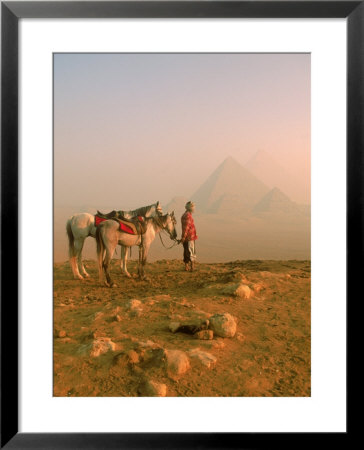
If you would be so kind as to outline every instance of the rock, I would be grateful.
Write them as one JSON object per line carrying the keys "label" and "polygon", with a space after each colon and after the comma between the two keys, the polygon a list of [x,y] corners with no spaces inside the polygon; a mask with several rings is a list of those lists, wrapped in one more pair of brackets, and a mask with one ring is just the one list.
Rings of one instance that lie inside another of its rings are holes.
{"label": "rock", "polygon": [[142,303],[141,301],[136,299],[131,299],[127,305],[127,309],[130,310],[130,315],[133,317],[140,317],[142,314]]}
{"label": "rock", "polygon": [[181,323],[179,322],[171,322],[169,325],[169,330],[173,333],[175,333],[178,329],[179,327],[180,329]]}
{"label": "rock", "polygon": [[217,338],[219,339],[208,340],[210,341],[204,341],[200,344],[204,346],[204,348],[221,350],[222,349],[225,347],[225,344],[222,338]]}
{"label": "rock", "polygon": [[188,352],[188,354],[192,359],[196,360],[200,363],[208,368],[210,368],[215,364],[217,360],[216,357],[209,353],[203,351],[198,348],[197,348]]}
{"label": "rock", "polygon": [[219,339],[212,341],[212,348],[219,349],[221,349],[225,347],[225,344],[222,339]]}
{"label": "rock", "polygon": [[235,335],[237,326],[236,321],[233,316],[227,313],[222,314],[216,314],[210,318],[210,329],[212,329],[217,336],[226,337],[232,337]]}
{"label": "rock", "polygon": [[110,338],[101,337],[97,339],[96,339],[91,343],[90,348],[90,356],[93,357],[97,357],[111,350],[112,351],[116,350],[116,346],[114,342],[112,342]]}
{"label": "rock", "polygon": [[137,352],[133,350],[131,350],[127,352],[126,355],[128,359],[128,362],[132,364],[138,364],[139,362],[139,356]]}
{"label": "rock", "polygon": [[68,335],[67,334],[65,330],[60,330],[58,333],[58,337],[60,338],[64,338]]}
{"label": "rock", "polygon": [[165,366],[166,362],[166,354],[164,349],[162,348],[150,348],[145,350],[141,350],[141,356],[143,360],[143,368],[148,368],[152,367],[155,368],[160,368]]}
{"label": "rock", "polygon": [[120,322],[122,321],[122,319],[120,315],[118,314],[116,314],[115,317],[115,321]]}
{"label": "rock", "polygon": [[144,396],[161,397],[165,397],[167,393],[167,386],[164,384],[151,380],[147,380],[140,385],[138,390],[141,395]]}
{"label": "rock", "polygon": [[253,293],[249,286],[244,284],[240,284],[236,290],[235,293],[235,295],[241,298],[245,299],[249,299],[252,295]]}
{"label": "rock", "polygon": [[137,341],[138,346],[144,348],[160,348],[160,345],[150,340],[146,340],[148,341]]}
{"label": "rock", "polygon": [[213,331],[211,330],[201,330],[203,331],[196,332],[194,335],[196,339],[205,340],[212,340],[213,338]]}
{"label": "rock", "polygon": [[245,336],[241,333],[237,333],[236,336],[237,340],[241,341],[242,342],[246,341],[245,340]]}
{"label": "rock", "polygon": [[141,309],[141,305],[142,305],[141,301],[136,299],[131,299],[127,305],[127,308],[131,310]]}
{"label": "rock", "polygon": [[253,288],[256,293],[258,293],[265,289],[265,286],[261,283],[257,283],[253,285]]}
{"label": "rock", "polygon": [[178,350],[166,350],[165,352],[167,360],[167,371],[174,375],[182,375],[190,369],[190,362],[188,357],[186,353],[182,351]]}

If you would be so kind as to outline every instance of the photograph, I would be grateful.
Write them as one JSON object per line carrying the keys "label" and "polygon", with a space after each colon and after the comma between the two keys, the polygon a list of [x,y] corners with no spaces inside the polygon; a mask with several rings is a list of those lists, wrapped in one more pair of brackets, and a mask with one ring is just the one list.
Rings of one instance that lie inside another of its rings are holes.
{"label": "photograph", "polygon": [[53,53],[53,397],[311,397],[311,53]]}

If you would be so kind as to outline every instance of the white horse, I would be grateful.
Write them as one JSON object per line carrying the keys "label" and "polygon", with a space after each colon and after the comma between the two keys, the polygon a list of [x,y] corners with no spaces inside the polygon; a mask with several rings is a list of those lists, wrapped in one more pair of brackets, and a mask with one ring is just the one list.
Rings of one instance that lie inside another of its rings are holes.
{"label": "white horse", "polygon": [[145,230],[144,234],[132,235],[124,232],[120,230],[118,221],[112,220],[107,220],[103,222],[98,226],[96,234],[98,263],[100,283],[103,283],[103,271],[105,272],[106,280],[105,284],[110,287],[117,286],[111,281],[109,270],[109,265],[117,245],[121,245],[125,247],[130,247],[135,245],[139,245],[139,252],[138,271],[139,277],[143,280],[147,279],[144,272],[144,267],[146,263],[148,253],[150,246],[157,234],[164,230],[168,232],[172,240],[176,240],[177,234],[175,227],[176,223],[174,212],[161,216],[150,217],[145,219]]}
{"label": "white horse", "polygon": [[[85,239],[89,236],[96,238],[95,215],[87,213],[80,213],[72,216],[66,223],[66,227],[69,243],[69,254],[70,264],[74,278],[82,279],[89,276],[82,262],[82,251]],[[129,219],[139,216],[146,217],[150,217],[163,214],[159,201],[154,204],[129,211],[114,211],[104,216]],[[131,277],[127,269],[127,251],[125,247],[121,247],[121,256],[120,265],[124,274],[129,277]]]}

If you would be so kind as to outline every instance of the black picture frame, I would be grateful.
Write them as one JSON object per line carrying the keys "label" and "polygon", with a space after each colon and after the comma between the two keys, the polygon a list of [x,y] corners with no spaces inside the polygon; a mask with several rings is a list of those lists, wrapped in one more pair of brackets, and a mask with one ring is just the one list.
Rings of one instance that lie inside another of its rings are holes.
{"label": "black picture frame", "polygon": [[[270,446],[278,434],[264,433],[60,433],[18,433],[18,426],[18,302],[18,250],[7,236],[4,225],[7,220],[12,220],[12,235],[17,234],[18,212],[18,27],[20,18],[249,18],[347,18],[347,278],[347,313],[350,300],[358,300],[357,291],[364,272],[363,256],[364,168],[364,1],[160,1],[113,1],[38,2],[6,1],[1,3],[1,212],[1,448],[18,449],[59,449],[174,448],[258,448]],[[281,446],[305,445],[310,437],[310,433],[279,434]],[[335,434],[335,440],[339,443],[348,437],[348,432]],[[315,439],[320,440],[320,435],[327,442],[327,435],[315,434]],[[348,355],[352,352],[348,345]]]}

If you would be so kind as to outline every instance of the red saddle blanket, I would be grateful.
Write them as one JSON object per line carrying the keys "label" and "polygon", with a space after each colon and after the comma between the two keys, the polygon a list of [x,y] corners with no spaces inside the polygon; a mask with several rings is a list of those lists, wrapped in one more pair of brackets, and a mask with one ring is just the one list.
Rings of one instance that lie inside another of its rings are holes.
{"label": "red saddle blanket", "polygon": [[[119,219],[110,219],[119,222],[119,227],[120,231],[130,234],[134,235],[138,234],[135,225],[132,223],[129,225],[125,222]],[[98,227],[100,223],[101,223],[106,220],[111,220],[95,215],[95,226]],[[143,222],[143,217],[138,217],[139,222]]]}

